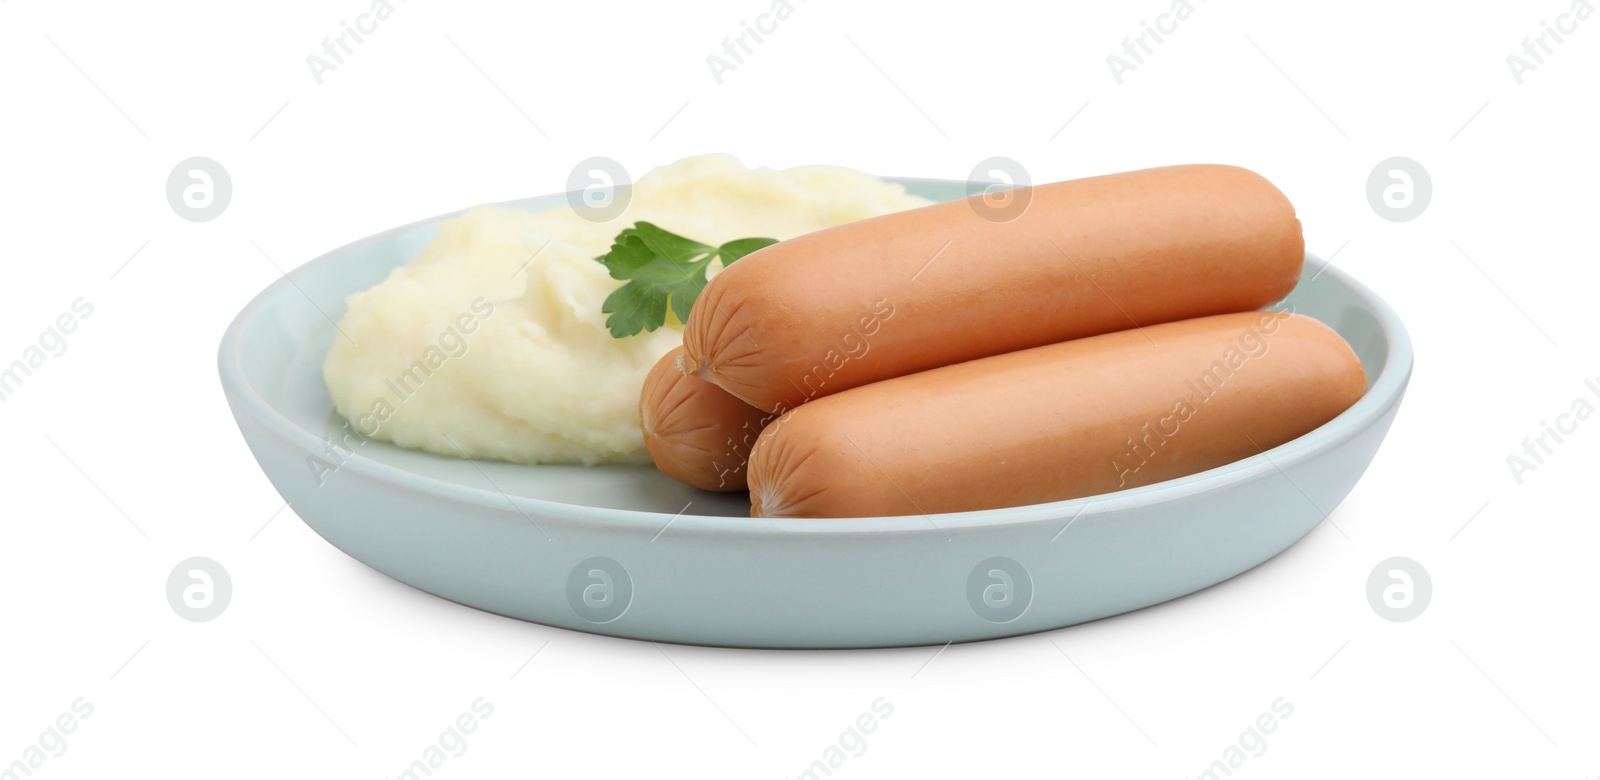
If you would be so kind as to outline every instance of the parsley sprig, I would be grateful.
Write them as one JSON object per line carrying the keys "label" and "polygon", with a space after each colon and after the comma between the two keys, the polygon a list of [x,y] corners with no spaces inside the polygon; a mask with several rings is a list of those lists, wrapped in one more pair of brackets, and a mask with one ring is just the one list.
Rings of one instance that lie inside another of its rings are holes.
{"label": "parsley sprig", "polygon": [[607,327],[614,338],[622,338],[657,329],[665,324],[668,306],[680,321],[686,321],[692,306],[707,283],[707,272],[712,259],[720,259],[725,267],[748,254],[778,242],[770,238],[743,238],[714,247],[677,235],[648,222],[639,221],[616,236],[609,252],[595,259],[606,266],[612,278],[627,281],[604,301],[601,312],[608,314]]}

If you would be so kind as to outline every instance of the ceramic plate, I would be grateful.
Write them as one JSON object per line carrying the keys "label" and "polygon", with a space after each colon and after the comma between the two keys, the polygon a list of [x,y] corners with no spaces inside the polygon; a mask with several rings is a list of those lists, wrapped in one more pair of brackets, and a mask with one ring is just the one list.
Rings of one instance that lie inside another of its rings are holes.
{"label": "ceramic plate", "polygon": [[[1063,627],[1171,600],[1242,573],[1286,549],[1324,520],[1359,480],[1388,430],[1409,379],[1413,357],[1405,329],[1391,308],[1357,281],[1312,255],[1290,300],[1295,310],[1331,325],[1353,346],[1370,375],[1367,395],[1339,417],[1297,440],[1226,466],[1168,482],[1090,498],[999,510],[918,516],[842,519],[751,519],[746,495],[704,493],[674,482],[649,466],[528,466],[452,459],[367,440],[321,477],[309,464],[344,434],[319,372],[349,294],[370,287],[418,252],[434,233],[430,220],[373,235],[317,258],[267,288],[244,308],[223,337],[219,358],[222,385],[241,432],[266,475],[302,519],[328,542],[380,572],[432,594],[482,610],[553,626],[636,639],[740,647],[825,648],[921,645],[988,639]],[[967,195],[964,181],[899,180],[912,192],[938,201]],[[535,210],[567,203],[564,193],[510,203]]]}

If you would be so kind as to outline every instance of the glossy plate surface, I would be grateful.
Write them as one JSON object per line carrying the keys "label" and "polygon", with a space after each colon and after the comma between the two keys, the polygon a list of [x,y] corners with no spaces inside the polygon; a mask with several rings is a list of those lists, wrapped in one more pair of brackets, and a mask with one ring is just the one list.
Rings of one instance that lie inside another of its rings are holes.
{"label": "glossy plate surface", "polygon": [[[305,523],[336,547],[380,572],[432,594],[487,611],[553,626],[624,637],[694,644],[784,648],[876,647],[969,641],[1047,630],[1130,611],[1188,594],[1248,570],[1289,547],[1319,524],[1355,485],[1376,452],[1401,402],[1413,366],[1410,342],[1396,314],[1370,290],[1312,255],[1289,303],[1336,329],[1355,348],[1370,376],[1367,396],[1326,426],[1268,452],[1186,478],[1092,498],[1000,510],[920,516],[822,520],[749,518],[746,496],[709,494],[678,484],[648,466],[527,466],[446,458],[367,440],[319,480],[310,458],[328,459],[329,442],[345,438],[319,371],[349,294],[369,287],[415,255],[434,233],[430,220],[367,237],[316,259],[274,283],[244,308],[223,337],[219,357],[222,385],[241,432],[266,475]],[[900,179],[910,191],[939,201],[967,195],[964,182]],[[544,209],[567,202],[558,194],[508,204]]]}

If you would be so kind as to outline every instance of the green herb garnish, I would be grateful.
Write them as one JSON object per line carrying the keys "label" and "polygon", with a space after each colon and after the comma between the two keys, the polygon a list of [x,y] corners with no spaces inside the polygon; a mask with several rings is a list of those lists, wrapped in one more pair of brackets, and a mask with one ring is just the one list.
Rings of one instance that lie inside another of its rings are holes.
{"label": "green herb garnish", "polygon": [[712,260],[719,258],[725,267],[748,254],[778,242],[770,238],[743,238],[714,247],[687,239],[641,220],[620,233],[607,253],[596,259],[607,267],[612,278],[628,281],[604,300],[602,312],[608,314],[607,326],[614,338],[622,338],[657,329],[664,324],[669,305],[680,321],[687,321],[692,306],[707,283],[707,271]]}

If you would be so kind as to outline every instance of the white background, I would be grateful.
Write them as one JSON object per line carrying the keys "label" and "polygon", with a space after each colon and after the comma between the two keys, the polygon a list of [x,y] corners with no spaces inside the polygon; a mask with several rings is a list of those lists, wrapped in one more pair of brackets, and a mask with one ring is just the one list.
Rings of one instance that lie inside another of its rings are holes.
{"label": "white background", "polygon": [[[16,359],[79,296],[95,307],[67,345],[0,406],[4,490],[0,497],[0,767],[17,759],[80,696],[94,709],[33,776],[395,777],[480,696],[495,709],[435,776],[798,776],[879,696],[894,709],[835,776],[1198,776],[1279,696],[1294,710],[1235,777],[1405,776],[1587,778],[1600,776],[1595,480],[1600,422],[1587,421],[1518,485],[1505,460],[1571,404],[1600,371],[1594,327],[1598,16],[1585,21],[1518,85],[1505,61],[1571,0],[1471,4],[1359,2],[1305,5],[1206,0],[1119,86],[1105,62],[1168,2],[968,7],[796,0],[794,14],[718,86],[705,61],[770,2],[494,4],[406,0],[319,86],[305,62],[368,2],[76,4],[10,0],[0,3],[0,210],[7,226],[0,300],[0,363]],[[1038,182],[1180,162],[1228,162],[1261,171],[1292,197],[1310,246],[1388,298],[1416,341],[1416,377],[1391,435],[1361,483],[1327,523],[1280,557],[1232,581],[1157,608],[1049,634],[963,646],[860,652],[758,652],[663,646],[570,633],[475,612],[397,584],[336,551],[295,518],[256,467],[225,407],[213,364],[216,344],[233,313],[284,270],[371,232],[473,204],[562,190],[576,161],[604,154],[635,172],[706,150],[734,152],[750,165],[839,164],[883,174],[962,178],[985,156],[1015,157]],[[164,598],[168,571],[193,554],[218,559],[233,575],[233,603],[212,623],[182,621]],[[211,156],[232,173],[233,202],[211,223],[184,222],[166,202],[165,177],[180,159]],[[1434,599],[1418,620],[1391,624],[1367,605],[1365,579],[1381,559],[1413,557],[1432,574]],[[1401,154],[1430,171],[1434,197],[1419,219],[1397,224],[1378,218],[1364,191],[1374,165]]]}

